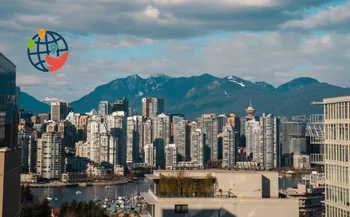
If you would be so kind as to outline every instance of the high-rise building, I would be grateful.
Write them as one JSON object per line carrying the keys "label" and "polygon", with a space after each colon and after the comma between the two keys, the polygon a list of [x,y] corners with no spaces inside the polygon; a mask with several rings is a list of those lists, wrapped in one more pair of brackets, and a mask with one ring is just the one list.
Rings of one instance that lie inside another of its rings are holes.
{"label": "high-rise building", "polygon": [[167,169],[171,169],[176,167],[177,165],[177,149],[175,144],[168,144],[165,148],[165,153],[166,159],[165,157],[166,164],[165,164]]}
{"label": "high-rise building", "polygon": [[71,123],[72,122],[66,121],[61,121],[58,125],[58,130],[56,130],[60,133],[62,140],[62,146],[65,147],[70,148],[74,148],[75,144],[77,140],[77,134],[76,136],[77,129],[76,131],[76,126]]}
{"label": "high-rise building", "polygon": [[180,121],[185,120],[185,116],[182,114],[172,114],[170,115],[171,123],[171,143],[174,143],[175,129],[175,125],[180,122]]}
{"label": "high-rise building", "polygon": [[42,134],[42,138],[38,139],[37,148],[37,173],[40,178],[53,179],[59,179],[61,174],[63,170],[63,156],[62,141],[61,137],[59,133],[52,132],[50,133],[46,133]]}
{"label": "high-rise building", "polygon": [[170,116],[167,115],[162,113],[153,119],[152,123],[153,129],[153,143],[155,146],[157,150],[157,166],[164,167],[165,167],[165,154],[164,149],[169,143],[170,145],[171,133],[171,129]]}
{"label": "high-rise building", "polygon": [[42,114],[39,114],[40,122],[40,124],[43,124],[44,122],[49,120],[49,114],[44,113],[40,113]]}
{"label": "high-rise building", "polygon": [[107,127],[112,137],[117,139],[118,143],[116,152],[117,154],[117,159],[116,163],[119,165],[124,166],[126,165],[126,153],[127,123],[127,113],[126,113],[122,111],[118,111],[113,113],[107,117]]}
{"label": "high-rise building", "polygon": [[198,130],[198,126],[197,122],[193,121],[188,124],[190,128],[190,132],[195,132],[196,130],[197,128]]}
{"label": "high-rise building", "polygon": [[152,121],[149,119],[145,121],[140,123],[139,136],[140,136],[139,141],[139,150],[141,161],[145,162],[144,161],[144,148],[147,144],[151,144],[153,141],[152,125]]}
{"label": "high-rise building", "polygon": [[156,159],[157,153],[156,148],[152,143],[150,144],[146,144],[144,147],[144,163],[148,166],[152,166],[150,167],[156,166]]}
{"label": "high-rise building", "polygon": [[54,122],[50,122],[52,123],[47,124],[46,128],[46,132],[50,132],[48,133],[53,132],[58,132],[58,124]]}
{"label": "high-rise building", "polygon": [[234,113],[230,113],[228,117],[227,118],[227,123],[234,127],[236,127],[237,124],[241,124],[239,123],[239,119],[238,116]]}
{"label": "high-rise building", "polygon": [[202,131],[205,135],[205,141],[206,149],[204,157],[205,164],[209,160],[213,161],[217,161],[218,159],[218,132],[217,134],[218,127],[218,123],[216,119],[215,118],[215,114],[203,114],[201,118],[198,118],[197,122],[198,124],[198,128],[202,129]]}
{"label": "high-rise building", "polygon": [[326,186],[325,193],[325,217],[346,216],[350,216],[350,211],[349,206],[350,200],[349,196],[350,188],[349,173],[350,169],[349,158],[349,142],[350,138],[349,134],[350,130],[349,126],[350,120],[350,115],[349,111],[350,107],[350,96],[330,98],[323,99],[324,109],[324,133],[325,175],[325,182]]}
{"label": "high-rise building", "polygon": [[128,116],[130,117],[134,116],[137,116],[137,110],[135,109],[136,108],[130,107],[128,109]]}
{"label": "high-rise building", "polygon": [[36,159],[37,153],[36,155],[37,149],[37,145],[34,136],[32,136],[30,132],[22,131],[21,130],[18,134],[18,143],[22,148],[22,158],[21,156],[22,164],[22,172],[25,173],[35,173],[36,171]]}
{"label": "high-rise building", "polygon": [[58,101],[51,103],[51,120],[56,121],[60,121],[65,119],[68,113],[68,106],[66,102]]}
{"label": "high-rise building", "polygon": [[260,145],[259,145],[262,149],[262,164],[265,169],[267,169],[278,168],[279,166],[280,159],[279,154],[280,153],[279,148],[279,123],[277,118],[270,114],[267,115],[263,114],[263,115],[260,119]]}
{"label": "high-rise building", "polygon": [[31,118],[31,122],[34,124],[38,124],[42,121],[40,121],[40,117],[36,116],[32,116]]}
{"label": "high-rise building", "polygon": [[290,142],[292,138],[305,138],[306,134],[306,123],[296,122],[284,122],[282,123],[281,142],[282,146],[281,148],[282,154],[289,154],[292,152],[291,149]]}
{"label": "high-rise building", "polygon": [[149,116],[149,105],[151,101],[151,98],[143,98],[142,101],[142,116],[148,118]]}
{"label": "high-rise building", "polygon": [[247,158],[257,163],[261,163],[263,162],[262,155],[262,150],[260,146],[260,128],[259,121],[254,120],[256,119],[253,119],[246,121],[245,126],[246,150]]}
{"label": "high-rise building", "polygon": [[133,163],[140,162],[140,158],[139,147],[140,143],[139,142],[140,137],[139,134],[139,124],[142,120],[142,116],[135,116],[133,117],[128,117],[127,120],[127,135],[126,152],[127,156],[126,158],[127,163]]}
{"label": "high-rise building", "polygon": [[223,132],[223,128],[227,123],[227,116],[224,114],[219,115],[217,116],[218,126],[218,134],[222,133]]}
{"label": "high-rise building", "polygon": [[291,138],[290,143],[291,153],[296,154],[307,154],[307,138]]}
{"label": "high-rise building", "polygon": [[235,140],[235,132],[234,127],[229,124],[227,124],[227,125],[223,127],[222,140],[222,166],[232,168],[235,164],[236,147]]}
{"label": "high-rise building", "polygon": [[185,161],[189,159],[190,155],[190,128],[187,120],[182,120],[178,122],[175,124],[174,122],[174,134],[173,141],[176,146],[179,157],[178,161]]}
{"label": "high-rise building", "polygon": [[127,98],[123,97],[119,99],[116,102],[111,104],[110,109],[111,110],[110,113],[117,112],[123,112],[125,113],[125,117],[127,117],[129,106],[129,100]]}
{"label": "high-rise building", "polygon": [[195,132],[191,132],[191,143],[190,141],[191,147],[191,160],[194,164],[196,166],[200,168],[203,168],[205,163],[204,157],[205,153],[205,135],[202,131],[201,129],[197,129]]}
{"label": "high-rise building", "polygon": [[110,105],[108,101],[102,101],[99,103],[98,114],[101,115],[108,115],[110,110]]}
{"label": "high-rise building", "polygon": [[254,119],[250,119],[246,121],[245,125],[247,156],[249,158],[253,161],[260,164],[264,169],[280,168],[280,156],[279,133],[279,119],[270,114],[267,115],[263,114],[259,121]]}
{"label": "high-rise building", "polygon": [[16,66],[0,52],[0,172],[0,217],[15,216],[19,216],[20,196],[20,184],[21,162],[21,147],[18,146],[18,129],[19,117],[18,106],[16,102],[16,83]]}
{"label": "high-rise building", "polygon": [[150,97],[152,98],[143,98],[142,101],[142,116],[147,118],[151,118],[155,117],[160,114],[164,112],[164,99],[160,98]]}
{"label": "high-rise building", "polygon": [[[85,154],[80,156],[89,158],[91,160],[97,163],[101,163],[103,162],[108,163],[110,167],[118,165],[124,165],[124,152],[122,153],[120,152],[125,151],[124,147],[126,140],[123,133],[123,126],[125,127],[123,116],[121,118],[118,113],[113,113],[113,115],[105,116],[98,116],[100,115],[92,116],[88,122],[87,131],[87,142],[83,144],[78,143],[79,145],[79,152],[83,153]],[[126,152],[125,155],[126,158]]]}

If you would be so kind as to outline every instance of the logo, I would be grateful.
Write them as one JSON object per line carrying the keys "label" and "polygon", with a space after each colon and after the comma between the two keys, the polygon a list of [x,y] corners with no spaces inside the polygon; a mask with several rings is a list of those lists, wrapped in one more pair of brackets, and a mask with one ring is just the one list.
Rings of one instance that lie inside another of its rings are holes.
{"label": "logo", "polygon": [[27,41],[27,47],[28,45],[27,52],[28,58],[31,64],[37,69],[43,72],[53,72],[61,68],[65,63],[67,59],[69,54],[68,45],[65,39],[59,34],[55,32],[51,31],[47,31],[44,29],[39,29],[37,34]]}

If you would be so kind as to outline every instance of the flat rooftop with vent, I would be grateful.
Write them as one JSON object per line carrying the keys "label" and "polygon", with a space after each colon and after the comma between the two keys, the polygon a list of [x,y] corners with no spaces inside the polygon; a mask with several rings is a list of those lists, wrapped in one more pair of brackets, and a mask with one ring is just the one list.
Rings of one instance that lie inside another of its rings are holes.
{"label": "flat rooftop with vent", "polygon": [[294,198],[279,198],[278,177],[278,173],[270,171],[243,171],[221,170],[194,170],[186,171],[172,170],[174,171],[157,170],[152,174],[146,175],[146,178],[153,181],[148,193],[142,193],[149,205],[148,209],[150,216],[163,217],[181,216],[186,217],[218,216],[222,217],[269,216],[282,216],[287,217],[298,216],[299,206],[298,200]]}

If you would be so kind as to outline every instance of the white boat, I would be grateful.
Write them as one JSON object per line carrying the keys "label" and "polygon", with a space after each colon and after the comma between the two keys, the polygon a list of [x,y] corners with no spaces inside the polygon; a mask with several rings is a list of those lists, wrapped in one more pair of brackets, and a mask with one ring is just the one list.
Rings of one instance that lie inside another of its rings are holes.
{"label": "white boat", "polygon": [[48,187],[47,190],[47,195],[46,199],[49,201],[53,201],[51,200],[54,198],[50,197],[50,187]]}
{"label": "white boat", "polygon": [[81,194],[83,192],[80,191],[76,191],[76,194]]}
{"label": "white boat", "polygon": [[112,188],[109,186],[104,187],[107,189],[108,189]]}

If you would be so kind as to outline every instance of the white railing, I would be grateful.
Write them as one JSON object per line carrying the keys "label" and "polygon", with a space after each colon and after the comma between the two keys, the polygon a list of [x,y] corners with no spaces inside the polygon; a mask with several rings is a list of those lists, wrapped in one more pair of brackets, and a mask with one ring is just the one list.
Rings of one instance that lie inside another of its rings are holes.
{"label": "white railing", "polygon": [[324,154],[310,154],[310,160],[311,164],[318,164],[323,165],[324,163]]}
{"label": "white railing", "polygon": [[307,136],[311,137],[310,138],[310,143],[313,144],[323,144],[324,142],[324,115],[320,114],[313,114],[315,115],[310,115],[309,121],[307,125]]}

